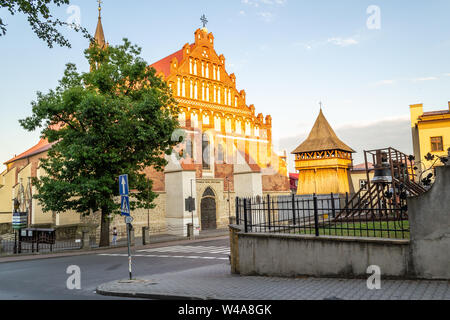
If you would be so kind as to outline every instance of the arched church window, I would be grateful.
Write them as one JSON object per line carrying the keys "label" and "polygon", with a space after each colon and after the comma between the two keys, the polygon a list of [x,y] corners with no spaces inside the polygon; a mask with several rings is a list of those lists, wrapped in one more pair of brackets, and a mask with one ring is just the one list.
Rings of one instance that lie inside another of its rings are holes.
{"label": "arched church window", "polygon": [[211,165],[210,160],[211,162],[210,155],[210,142],[208,134],[203,134],[202,143],[202,168],[205,170],[211,170]]}

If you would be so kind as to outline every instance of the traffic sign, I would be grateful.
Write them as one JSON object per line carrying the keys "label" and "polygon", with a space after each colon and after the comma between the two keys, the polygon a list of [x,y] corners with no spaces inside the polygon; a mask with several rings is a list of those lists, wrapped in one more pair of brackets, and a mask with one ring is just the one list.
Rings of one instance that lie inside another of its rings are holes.
{"label": "traffic sign", "polygon": [[127,196],[129,195],[129,191],[128,176],[126,173],[125,175],[123,175],[119,176],[119,187],[120,195],[123,196]]}
{"label": "traffic sign", "polygon": [[127,224],[131,224],[133,221],[134,220],[133,217],[129,216],[126,216],[125,219],[125,223]]}
{"label": "traffic sign", "polygon": [[122,196],[121,199],[121,212],[122,216],[130,216],[130,212],[129,197],[127,196]]}

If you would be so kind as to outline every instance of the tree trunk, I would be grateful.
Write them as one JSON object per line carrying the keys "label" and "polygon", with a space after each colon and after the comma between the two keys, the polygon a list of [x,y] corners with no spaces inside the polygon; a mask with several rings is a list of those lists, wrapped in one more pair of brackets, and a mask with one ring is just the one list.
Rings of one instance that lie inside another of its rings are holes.
{"label": "tree trunk", "polygon": [[99,246],[102,247],[106,247],[110,245],[110,232],[109,228],[110,224],[109,217],[109,213],[106,208],[102,208],[101,215],[101,223],[100,238],[100,242]]}

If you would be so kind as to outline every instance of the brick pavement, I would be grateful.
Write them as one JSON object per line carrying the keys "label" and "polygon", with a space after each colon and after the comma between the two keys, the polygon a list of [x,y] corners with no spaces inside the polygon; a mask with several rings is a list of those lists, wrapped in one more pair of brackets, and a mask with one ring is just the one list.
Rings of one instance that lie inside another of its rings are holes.
{"label": "brick pavement", "polygon": [[230,275],[230,264],[218,264],[184,271],[162,274],[146,277],[142,277],[135,281],[117,281],[104,284],[97,288],[97,292],[101,294],[129,297],[129,296],[155,299],[234,300],[368,300],[450,300],[450,281],[404,280],[382,280],[380,290],[368,290],[365,279],[298,278],[292,279],[272,277],[243,277],[236,275]]}

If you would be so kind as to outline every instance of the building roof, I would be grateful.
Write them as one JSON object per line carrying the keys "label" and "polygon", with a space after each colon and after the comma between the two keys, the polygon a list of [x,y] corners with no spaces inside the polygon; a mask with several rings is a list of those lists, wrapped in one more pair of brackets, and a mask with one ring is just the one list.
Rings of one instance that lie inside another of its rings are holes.
{"label": "building roof", "polygon": [[356,152],[339,139],[330,125],[323,114],[321,109],[318,117],[307,139],[292,152],[294,154],[309,152],[332,150],[340,150],[354,153]]}
{"label": "building roof", "polygon": [[98,22],[96,30],[94,37],[95,41],[99,46],[102,49],[106,47],[106,42],[102,25],[101,18],[101,7],[99,7],[99,13]]}
{"label": "building roof", "polygon": [[41,139],[36,145],[24,152],[18,155],[4,163],[6,165],[13,162],[44,152],[49,150],[53,144],[54,143],[50,143],[45,139]]}
{"label": "building roof", "polygon": [[[170,68],[171,62],[173,58],[177,58],[178,62],[180,63],[183,57],[183,49],[180,50],[156,62],[149,66],[155,68],[157,72],[161,72],[164,73],[165,77],[168,77],[170,74]],[[190,48],[191,48],[195,45],[194,44],[190,44]]]}
{"label": "building roof", "polygon": [[[365,163],[361,163],[361,164],[355,165],[350,169],[353,171],[364,171],[366,170],[366,166]],[[370,169],[374,169],[374,167],[373,163],[368,162],[368,167],[369,171]]]}

